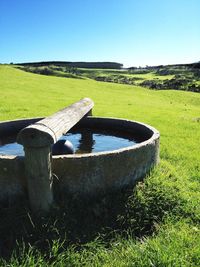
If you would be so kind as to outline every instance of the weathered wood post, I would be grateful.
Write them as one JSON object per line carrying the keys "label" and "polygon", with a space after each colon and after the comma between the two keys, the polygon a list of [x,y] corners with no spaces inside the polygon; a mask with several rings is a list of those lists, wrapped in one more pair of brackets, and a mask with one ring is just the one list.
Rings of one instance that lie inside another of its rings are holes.
{"label": "weathered wood post", "polygon": [[89,98],[85,98],[68,107],[64,108],[53,115],[37,122],[25,128],[20,131],[17,137],[17,143],[24,145],[25,157],[25,167],[26,173],[29,198],[31,209],[35,212],[39,211],[44,212],[48,212],[53,201],[52,184],[52,178],[51,161],[52,157],[51,150],[53,144],[56,143],[61,136],[72,128],[79,120],[90,112],[94,105],[93,101]]}

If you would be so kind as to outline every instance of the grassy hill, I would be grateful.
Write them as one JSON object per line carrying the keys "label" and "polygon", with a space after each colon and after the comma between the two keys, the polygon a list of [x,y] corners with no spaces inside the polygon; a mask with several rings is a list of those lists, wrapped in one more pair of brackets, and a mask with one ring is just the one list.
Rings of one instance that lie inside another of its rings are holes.
{"label": "grassy hill", "polygon": [[[140,85],[151,89],[160,90],[172,89],[196,92],[200,92],[200,63],[173,65],[164,65],[151,67],[139,68],[131,67],[133,68],[123,69],[119,67],[110,69],[111,63],[106,68],[102,68],[104,64],[100,65],[96,64],[99,68],[96,67],[90,68],[90,63],[82,66],[76,65],[62,64],[58,62],[45,62],[39,63],[30,63],[22,64],[17,67],[23,70],[34,73],[52,76],[71,78],[86,79],[93,79],[98,81],[134,85]],[[119,63],[113,63],[114,65],[117,64]]]}
{"label": "grassy hill", "polygon": [[[199,189],[200,177],[200,155],[199,151],[200,129],[200,94],[189,92],[170,90],[150,90],[140,86],[101,82],[89,79],[62,78],[29,73],[10,66],[0,65],[0,120],[8,120],[20,118],[46,116],[69,104],[83,97],[90,97],[95,101],[94,115],[125,118],[140,121],[151,125],[158,129],[161,135],[160,150],[161,161],[158,167],[152,171],[150,175],[131,192],[125,192],[115,196],[111,195],[99,202],[91,203],[86,207],[80,203],[76,203],[77,206],[71,206],[63,212],[58,211],[47,221],[35,222],[28,211],[2,208],[0,212],[0,253],[2,257],[0,261],[0,266],[43,266],[163,266],[200,266],[200,230],[199,226],[200,218],[200,193]],[[81,208],[79,212],[75,212],[77,207]]]}

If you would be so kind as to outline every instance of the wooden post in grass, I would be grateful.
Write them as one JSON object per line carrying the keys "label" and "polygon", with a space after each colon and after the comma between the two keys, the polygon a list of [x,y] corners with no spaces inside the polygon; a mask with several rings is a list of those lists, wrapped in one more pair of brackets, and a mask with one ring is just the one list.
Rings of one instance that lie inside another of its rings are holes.
{"label": "wooden post in grass", "polygon": [[44,212],[48,212],[53,201],[52,184],[52,178],[51,161],[52,157],[51,150],[52,145],[57,142],[60,137],[65,133],[71,129],[79,120],[90,113],[94,105],[93,101],[89,98],[85,98],[61,110],[51,116],[41,120],[25,128],[20,131],[17,137],[17,143],[24,145],[25,157],[25,167],[27,178],[28,190],[29,198],[31,209],[35,212],[39,211]]}

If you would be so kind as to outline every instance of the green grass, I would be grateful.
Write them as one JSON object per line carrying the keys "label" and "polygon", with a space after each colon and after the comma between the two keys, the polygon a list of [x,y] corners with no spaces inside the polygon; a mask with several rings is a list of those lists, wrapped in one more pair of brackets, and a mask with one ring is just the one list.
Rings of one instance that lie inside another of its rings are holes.
{"label": "green grass", "polygon": [[161,161],[158,167],[154,169],[143,183],[139,183],[135,189],[116,195],[107,196],[99,202],[85,203],[73,203],[69,201],[69,205],[65,212],[55,211],[51,218],[47,222],[44,218],[40,223],[25,210],[7,209],[1,209],[0,230],[0,251],[2,255],[0,266],[163,266],[200,266],[200,260],[199,255],[200,229],[198,224],[200,220],[200,193],[199,189],[200,177],[200,155],[199,151],[200,129],[200,94],[173,90],[154,91],[139,87],[119,84],[98,82],[87,79],[69,79],[32,74],[7,66],[0,65],[0,120],[8,120],[20,118],[46,116],[84,97],[90,97],[95,101],[94,115],[116,117],[131,119],[150,124],[159,130],[161,135],[160,146]]}
{"label": "green grass", "polygon": [[81,79],[92,79],[97,81],[117,83],[122,84],[126,84],[146,87],[151,89],[162,90],[166,90],[171,89],[189,91],[196,92],[200,92],[199,80],[200,74],[199,70],[188,66],[168,66],[145,68],[142,69],[140,68],[132,70],[128,69],[97,69],[77,68],[63,67],[56,65],[50,65],[44,64],[44,66],[37,67],[33,66],[32,67],[12,65],[15,67],[28,72],[51,76],[52,76]]}
{"label": "green grass", "polygon": [[158,78],[158,79],[163,80],[167,79],[171,79],[175,76],[173,75],[166,75],[164,76],[158,75],[153,71],[149,71],[148,73],[140,74],[135,73],[131,73],[127,70],[119,70],[101,69],[78,69],[78,70],[83,77],[92,78],[104,76],[105,77],[119,77],[120,75],[124,77],[131,78],[137,78],[141,79],[137,82],[141,82],[143,80],[150,80]]}

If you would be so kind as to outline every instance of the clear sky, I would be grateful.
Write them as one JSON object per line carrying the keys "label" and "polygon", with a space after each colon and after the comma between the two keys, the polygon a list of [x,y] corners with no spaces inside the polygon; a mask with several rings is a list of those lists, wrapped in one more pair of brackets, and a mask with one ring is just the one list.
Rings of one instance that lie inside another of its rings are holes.
{"label": "clear sky", "polygon": [[113,61],[122,63],[126,66],[137,66],[182,63],[187,63],[200,61],[200,0],[0,0],[0,63],[58,60],[65,61]]}

